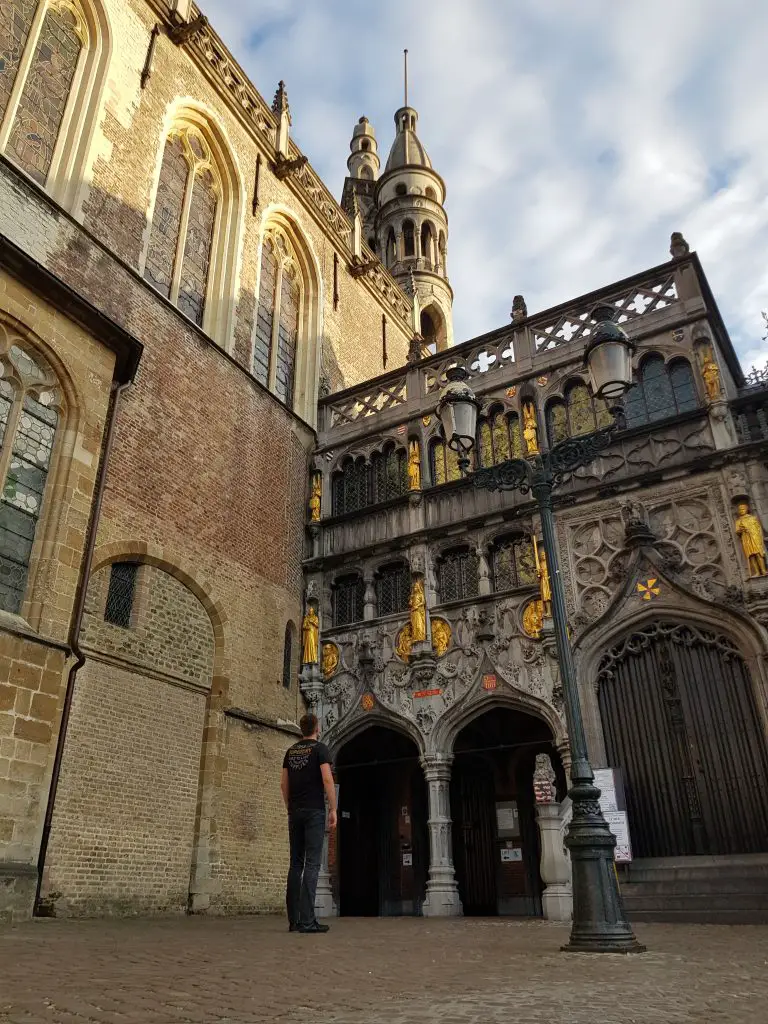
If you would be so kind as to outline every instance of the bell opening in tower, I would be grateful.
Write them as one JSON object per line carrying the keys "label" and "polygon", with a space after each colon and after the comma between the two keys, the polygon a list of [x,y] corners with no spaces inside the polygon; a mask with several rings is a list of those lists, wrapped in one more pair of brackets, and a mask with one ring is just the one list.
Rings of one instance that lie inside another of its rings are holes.
{"label": "bell opening in tower", "polygon": [[447,339],[445,321],[440,311],[436,306],[432,305],[420,312],[420,332],[426,345],[432,354],[447,348]]}

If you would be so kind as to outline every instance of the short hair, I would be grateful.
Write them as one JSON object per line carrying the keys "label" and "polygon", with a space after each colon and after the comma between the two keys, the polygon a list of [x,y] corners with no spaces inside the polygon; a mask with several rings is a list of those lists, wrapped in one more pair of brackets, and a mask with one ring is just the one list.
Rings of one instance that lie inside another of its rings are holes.
{"label": "short hair", "polygon": [[302,717],[299,724],[302,736],[303,737],[311,736],[317,729],[319,724],[317,716],[311,713],[308,713]]}

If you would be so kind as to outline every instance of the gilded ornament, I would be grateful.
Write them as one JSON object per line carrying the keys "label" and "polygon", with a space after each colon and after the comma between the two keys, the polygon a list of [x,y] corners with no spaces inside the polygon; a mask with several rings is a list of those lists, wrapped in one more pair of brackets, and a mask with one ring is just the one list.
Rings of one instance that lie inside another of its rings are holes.
{"label": "gilded ornament", "polygon": [[304,618],[302,626],[302,664],[316,664],[318,660],[319,636],[319,619],[316,611],[311,605]]}
{"label": "gilded ornament", "polygon": [[722,393],[722,387],[719,369],[715,361],[711,349],[707,348],[705,351],[701,371],[708,400],[714,401],[720,398]]}
{"label": "gilded ornament", "polygon": [[434,617],[431,621],[431,634],[433,651],[438,658],[443,656],[447,651],[451,643],[452,633],[450,625],[446,620]]}
{"label": "gilded ornament", "polygon": [[544,625],[544,606],[541,600],[534,598],[528,602],[523,612],[522,623],[523,629],[526,635],[534,639],[539,639]]}
{"label": "gilded ornament", "polygon": [[551,583],[545,551],[539,547],[536,539],[534,536],[534,551],[536,566],[536,570],[539,581],[540,589],[540,598],[542,603],[545,616],[551,617],[551,604],[552,598]]}
{"label": "gilded ornament", "polygon": [[316,522],[320,521],[321,514],[322,480],[321,475],[317,474],[312,477],[312,484],[311,495],[309,505],[311,521]]}
{"label": "gilded ornament", "polygon": [[523,436],[526,446],[526,454],[533,455],[539,454],[538,439],[538,431],[535,408],[531,402],[526,402],[523,406]]}
{"label": "gilded ornament", "polygon": [[516,397],[517,392],[517,388],[513,386],[507,389],[506,394],[507,398],[512,399]]}
{"label": "gilded ornament", "polygon": [[751,513],[748,503],[742,501],[737,508],[737,517],[735,521],[735,532],[740,539],[744,555],[747,561],[750,577],[759,577],[768,575],[768,570],[766,566],[766,550],[763,529],[757,517]]}
{"label": "gilded ornament", "polygon": [[539,376],[536,381],[539,387],[543,388],[547,386],[548,380],[548,376]]}
{"label": "gilded ornament", "polygon": [[416,491],[421,489],[421,458],[419,444],[417,440],[411,440],[409,447],[408,472],[409,490]]}
{"label": "gilded ornament", "polygon": [[423,579],[416,578],[413,583],[409,604],[412,639],[414,643],[426,641],[426,599]]}
{"label": "gilded ornament", "polygon": [[368,712],[373,711],[376,702],[373,693],[365,693],[361,699],[361,706],[363,711]]}
{"label": "gilded ornament", "polygon": [[340,650],[336,644],[329,642],[322,645],[322,665],[324,678],[328,679],[333,675],[338,667],[340,660]]}
{"label": "gilded ornament", "polygon": [[408,662],[410,656],[412,645],[412,635],[410,622],[398,632],[396,639],[395,652],[399,658],[405,662]]}
{"label": "gilded ornament", "polygon": [[422,418],[422,422],[425,427],[429,426],[431,422],[431,415],[424,415]]}

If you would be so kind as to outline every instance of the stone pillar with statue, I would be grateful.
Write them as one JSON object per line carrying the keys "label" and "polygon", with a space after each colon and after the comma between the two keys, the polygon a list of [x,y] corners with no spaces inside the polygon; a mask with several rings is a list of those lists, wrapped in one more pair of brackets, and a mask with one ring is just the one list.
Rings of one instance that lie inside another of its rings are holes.
{"label": "stone pillar with statue", "polygon": [[450,786],[452,755],[424,754],[421,759],[428,790],[428,822],[430,861],[426,895],[422,910],[424,917],[445,917],[462,915],[463,911],[454,870],[452,840],[452,823],[450,807]]}
{"label": "stone pillar with statue", "polygon": [[564,836],[570,810],[570,801],[567,797],[562,804],[557,801],[555,787],[555,774],[548,754],[538,754],[534,774],[534,789],[537,824],[539,829],[541,850],[540,875],[545,887],[542,896],[543,916],[548,920],[571,921],[573,912],[573,901],[570,859],[564,843]]}
{"label": "stone pillar with statue", "polygon": [[319,603],[315,593],[316,585],[314,581],[310,581],[307,590],[305,605],[306,610],[302,622],[301,652],[301,690],[311,711],[319,716],[319,706],[323,691],[323,682],[319,663],[320,655],[320,621],[318,611]]}

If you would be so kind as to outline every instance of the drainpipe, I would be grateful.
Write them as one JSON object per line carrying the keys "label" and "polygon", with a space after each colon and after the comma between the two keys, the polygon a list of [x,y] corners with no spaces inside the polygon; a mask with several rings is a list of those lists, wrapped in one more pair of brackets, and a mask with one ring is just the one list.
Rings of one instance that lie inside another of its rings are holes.
{"label": "drainpipe", "polygon": [[132,380],[122,384],[113,383],[108,411],[107,430],[99,466],[84,553],[69,634],[69,646],[76,659],[69,671],[47,803],[37,867],[38,874],[34,910],[36,914],[39,905],[45,862],[49,841],[52,821],[77,674],[87,660],[79,645],[88,585],[92,567],[97,533],[104,496],[108,466],[113,446],[118,408],[123,392],[132,385]]}

